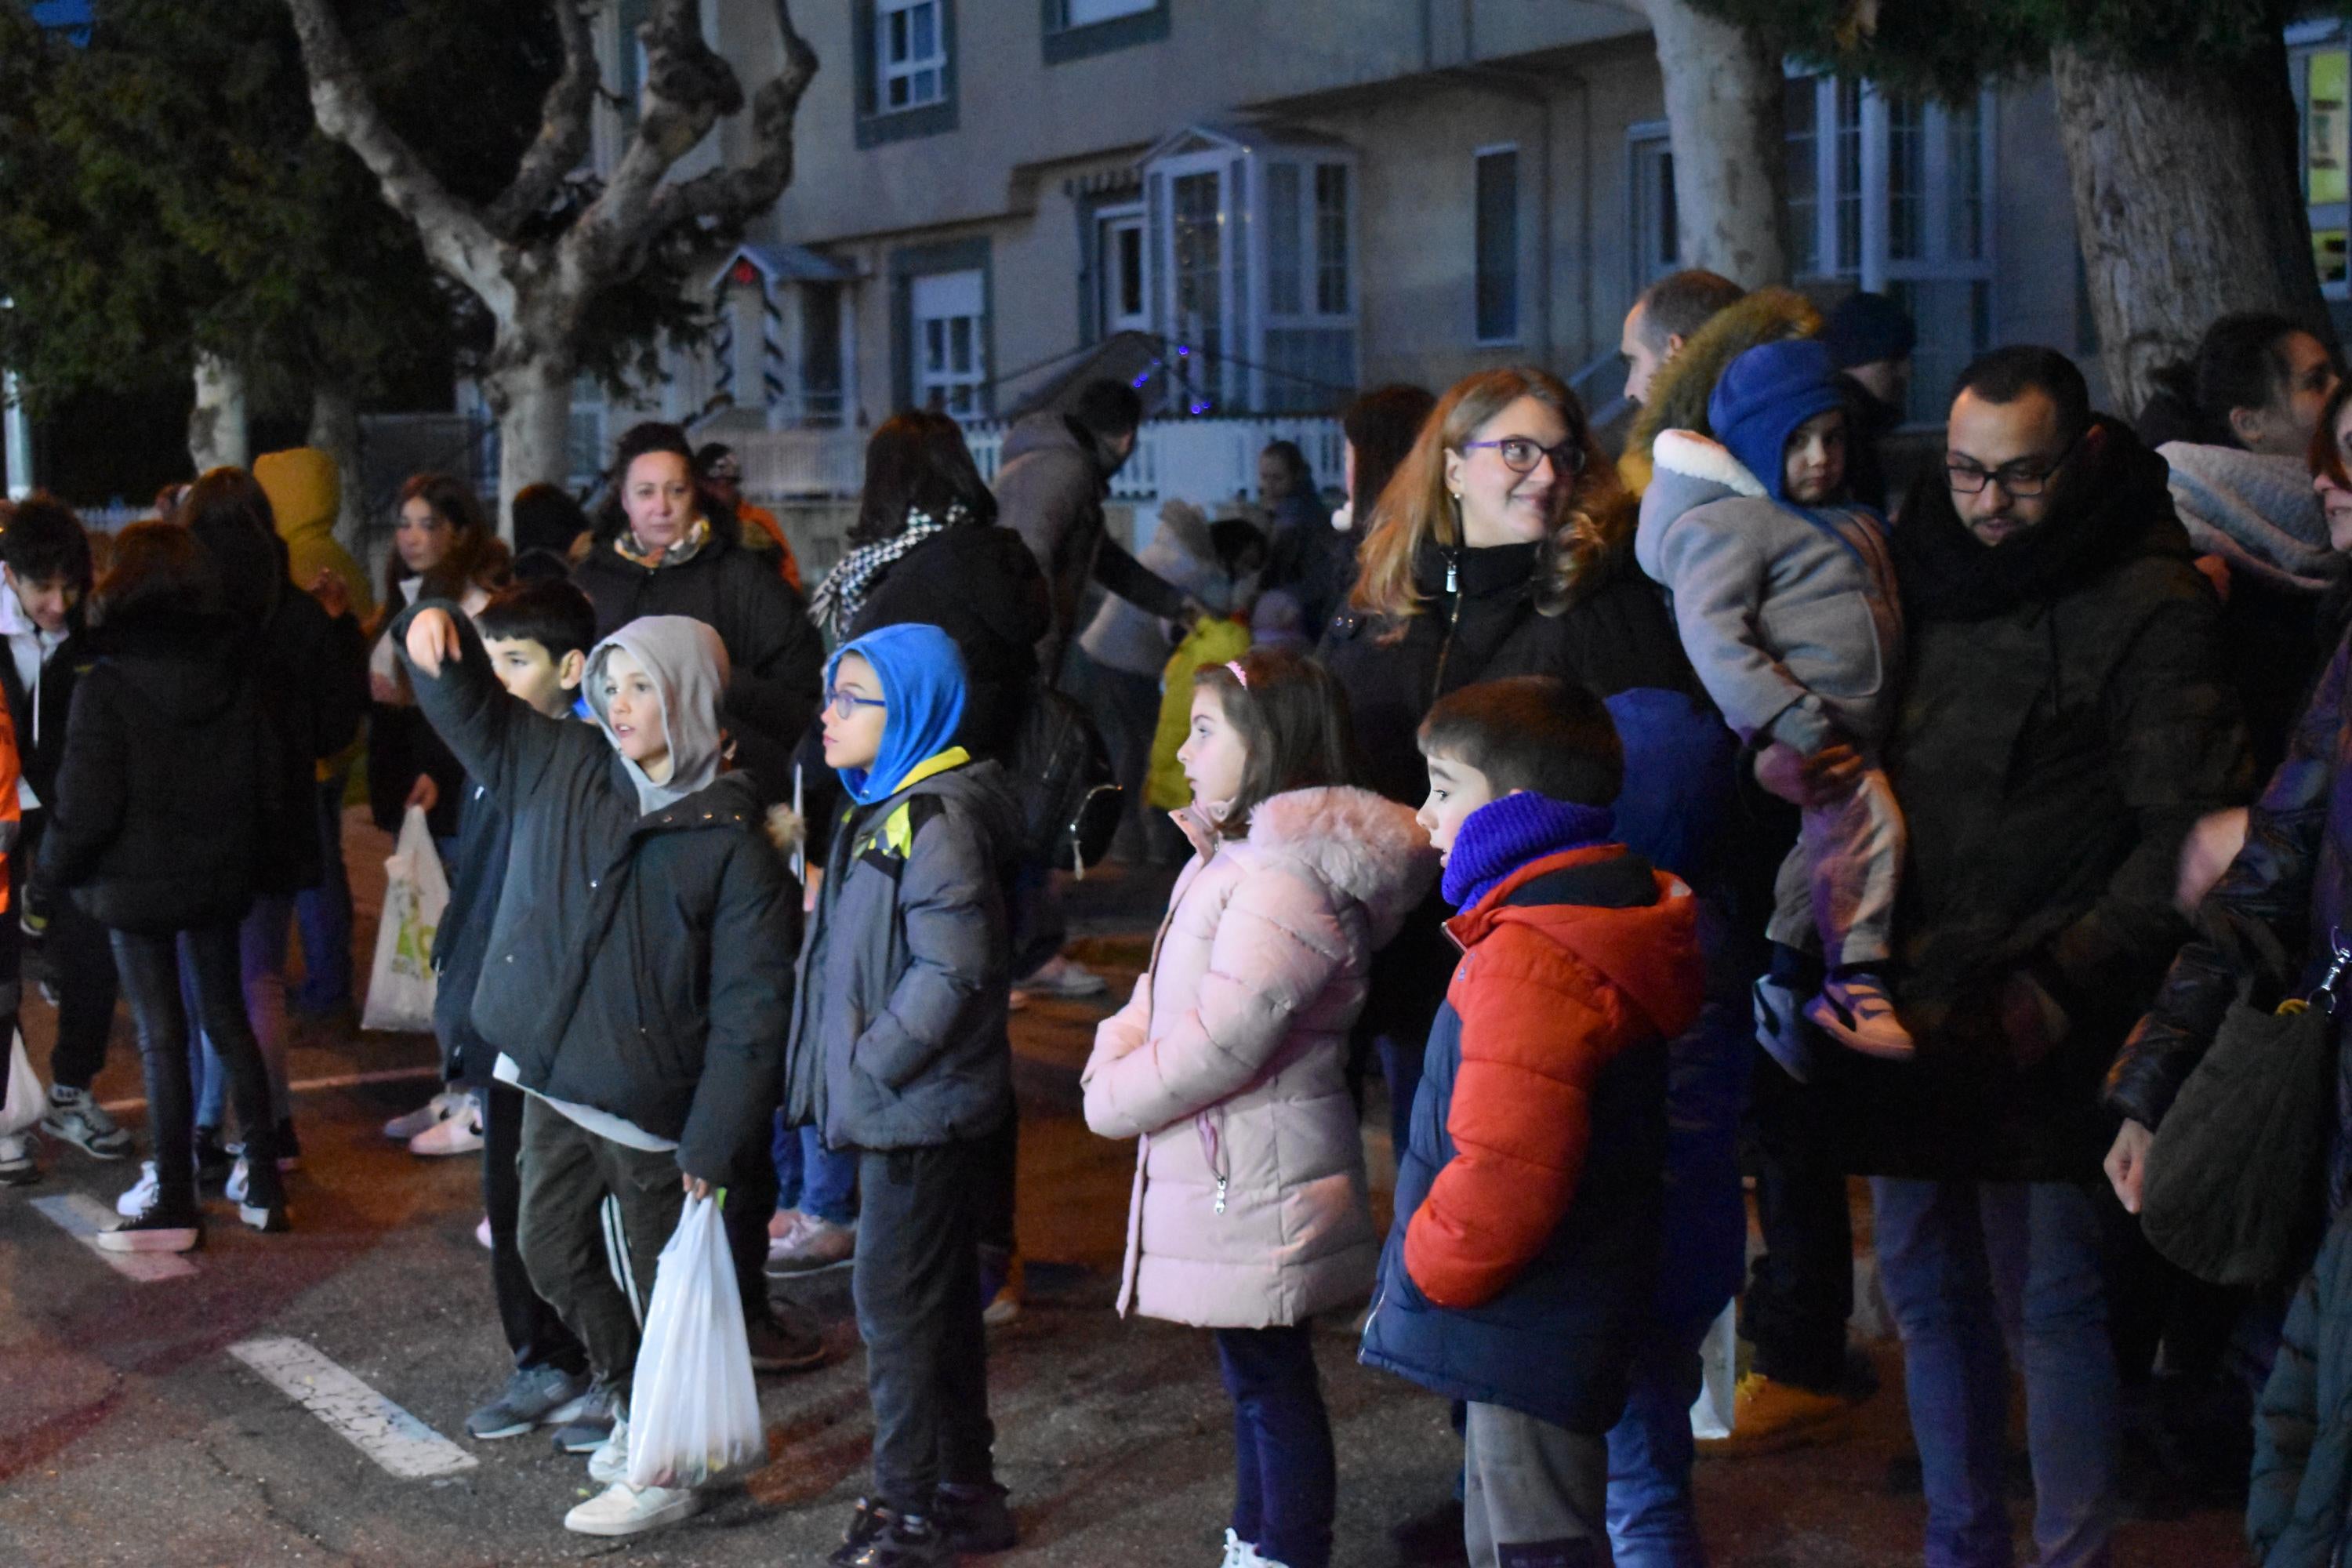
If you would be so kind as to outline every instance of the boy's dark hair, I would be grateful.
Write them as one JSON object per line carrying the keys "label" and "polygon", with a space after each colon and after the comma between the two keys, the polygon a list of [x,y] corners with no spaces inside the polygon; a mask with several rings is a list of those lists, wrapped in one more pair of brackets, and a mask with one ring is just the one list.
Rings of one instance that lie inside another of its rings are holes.
{"label": "boy's dark hair", "polygon": [[1746,291],[1735,282],[1706,268],[1686,268],[1665,275],[1643,290],[1637,301],[1643,312],[1642,327],[1651,346],[1663,350],[1671,336],[1689,337],[1697,332],[1715,314],[1745,298]]}
{"label": "boy's dark hair", "polygon": [[1463,688],[1436,701],[1420,726],[1417,744],[1424,756],[1440,755],[1478,770],[1498,795],[1521,789],[1582,805],[1610,805],[1624,786],[1622,742],[1602,701],[1581,685],[1542,675],[1496,679]]}
{"label": "boy's dark hair", "polygon": [[76,513],[68,505],[44,492],[37,491],[15,505],[0,535],[0,559],[20,582],[30,584],[63,579],[76,593],[87,593],[91,586],[93,573],[89,538]]}
{"label": "boy's dark hair", "polygon": [[110,567],[93,595],[93,618],[102,625],[116,625],[149,615],[198,615],[217,613],[221,606],[219,579],[211,555],[190,530],[172,522],[147,521],[131,524],[116,534]]}
{"label": "boy's dark hair", "polygon": [[572,651],[586,655],[597,642],[593,605],[585,594],[570,581],[558,579],[524,582],[496,594],[474,619],[483,640],[526,640],[535,642],[558,664]]}
{"label": "boy's dark hair", "polygon": [[1117,439],[1137,430],[1143,418],[1143,402],[1135,388],[1124,381],[1100,377],[1083,385],[1069,410],[1069,416],[1094,435],[1108,439]]}
{"label": "boy's dark hair", "polygon": [[1953,398],[1970,391],[1985,402],[2000,406],[2013,403],[2035,388],[2051,397],[2059,415],[2062,436],[2070,442],[2083,435],[2089,426],[2091,414],[2087,387],[2081,371],[2068,357],[2055,350],[2040,345],[2018,344],[1996,348],[1969,363],[1953,384]]}
{"label": "boy's dark hair", "polygon": [[1210,688],[1219,691],[1225,718],[1239,732],[1247,753],[1242,785],[1217,826],[1220,834],[1235,837],[1246,832],[1253,811],[1267,798],[1291,790],[1352,783],[1353,738],[1346,692],[1318,661],[1278,647],[1253,648],[1237,660],[1242,675],[1224,664],[1207,665],[1194,673],[1194,689]]}
{"label": "boy's dark hair", "polygon": [[944,525],[953,509],[961,508],[967,525],[988,525],[995,521],[998,505],[971,455],[961,426],[950,416],[931,410],[904,410],[876,427],[866,445],[864,480],[858,513],[846,539],[855,547],[895,538],[905,530],[911,511],[919,510]]}

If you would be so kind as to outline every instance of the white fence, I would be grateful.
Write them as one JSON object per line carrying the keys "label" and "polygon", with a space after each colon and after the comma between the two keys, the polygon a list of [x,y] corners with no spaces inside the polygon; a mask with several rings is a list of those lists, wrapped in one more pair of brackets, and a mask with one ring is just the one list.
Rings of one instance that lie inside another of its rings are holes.
{"label": "white fence", "polygon": [[[1136,451],[1112,481],[1113,499],[1127,503],[1150,503],[1181,497],[1213,512],[1225,502],[1257,494],[1257,456],[1272,440],[1291,440],[1301,448],[1321,489],[1338,490],[1343,483],[1344,437],[1335,418],[1263,417],[1149,420],[1140,429]],[[756,497],[780,499],[853,496],[862,486],[866,432],[852,429],[804,429],[746,434],[730,438],[743,464],[745,489]],[[964,434],[981,474],[992,484],[1001,464],[1007,426],[998,420],[967,424]]]}

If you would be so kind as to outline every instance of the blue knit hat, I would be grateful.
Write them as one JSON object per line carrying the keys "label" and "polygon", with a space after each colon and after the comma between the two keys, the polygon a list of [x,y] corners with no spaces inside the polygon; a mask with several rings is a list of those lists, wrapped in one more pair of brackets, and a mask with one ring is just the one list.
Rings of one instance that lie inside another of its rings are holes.
{"label": "blue knit hat", "polygon": [[1816,340],[1801,339],[1766,343],[1741,353],[1724,371],[1708,401],[1708,418],[1717,439],[1762,483],[1772,499],[1785,501],[1783,454],[1790,435],[1808,420],[1843,405],[1825,348]]}

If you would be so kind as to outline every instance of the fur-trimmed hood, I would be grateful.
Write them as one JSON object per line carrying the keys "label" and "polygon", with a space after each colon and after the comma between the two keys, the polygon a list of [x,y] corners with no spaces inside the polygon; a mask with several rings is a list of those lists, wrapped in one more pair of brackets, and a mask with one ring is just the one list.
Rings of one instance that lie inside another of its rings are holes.
{"label": "fur-trimmed hood", "polygon": [[1368,790],[1348,785],[1292,790],[1267,799],[1253,811],[1248,843],[1267,855],[1302,862],[1331,888],[1363,905],[1371,920],[1374,947],[1384,945],[1433,884],[1438,870],[1438,856],[1411,809]]}
{"label": "fur-trimmed hood", "polygon": [[1767,288],[1754,291],[1714,315],[1657,374],[1633,426],[1620,467],[1629,486],[1639,492],[1650,482],[1654,444],[1664,431],[1677,430],[1712,436],[1706,407],[1714,388],[1731,361],[1746,351],[1767,342],[1816,335],[1822,326],[1820,312],[1805,296],[1789,289]]}
{"label": "fur-trimmed hood", "polygon": [[1677,521],[1700,507],[1736,497],[1772,506],[1763,483],[1720,443],[1687,428],[1659,432],[1653,448],[1654,471],[1643,496],[1635,540],[1636,562],[1652,579],[1666,583],[1661,552],[1664,533]]}

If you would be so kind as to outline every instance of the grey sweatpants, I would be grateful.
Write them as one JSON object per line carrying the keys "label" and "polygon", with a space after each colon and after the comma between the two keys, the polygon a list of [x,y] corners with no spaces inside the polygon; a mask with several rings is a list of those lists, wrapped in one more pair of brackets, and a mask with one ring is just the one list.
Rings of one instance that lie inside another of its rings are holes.
{"label": "grey sweatpants", "polygon": [[1906,842],[1906,823],[1885,771],[1874,763],[1864,770],[1851,792],[1839,802],[1801,812],[1800,839],[1784,861],[1776,879],[1774,914],[1766,932],[1771,941],[1801,951],[1821,952],[1832,966],[1865,967],[1885,963],[1892,955],[1891,938],[1899,876]]}
{"label": "grey sweatpants", "polygon": [[1605,1436],[1580,1434],[1504,1406],[1470,1402],[1466,1406],[1465,1465],[1465,1545],[1472,1568],[1601,1568],[1610,1561],[1605,1510],[1609,1457]]}

